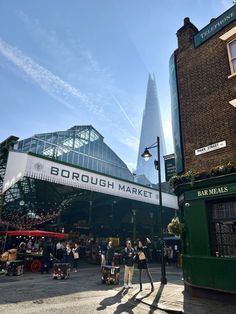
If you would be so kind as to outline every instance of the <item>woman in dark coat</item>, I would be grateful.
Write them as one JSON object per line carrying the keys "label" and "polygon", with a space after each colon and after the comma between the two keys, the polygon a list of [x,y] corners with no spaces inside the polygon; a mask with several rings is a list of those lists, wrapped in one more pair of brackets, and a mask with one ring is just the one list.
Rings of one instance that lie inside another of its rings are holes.
{"label": "woman in dark coat", "polygon": [[149,250],[147,246],[145,244],[144,246],[144,241],[139,240],[138,242],[137,253],[137,258],[139,273],[139,279],[140,287],[140,291],[142,291],[142,275],[143,269],[145,269],[151,285],[151,291],[154,291],[154,287],[152,278],[148,268],[148,264],[147,264],[149,256]]}

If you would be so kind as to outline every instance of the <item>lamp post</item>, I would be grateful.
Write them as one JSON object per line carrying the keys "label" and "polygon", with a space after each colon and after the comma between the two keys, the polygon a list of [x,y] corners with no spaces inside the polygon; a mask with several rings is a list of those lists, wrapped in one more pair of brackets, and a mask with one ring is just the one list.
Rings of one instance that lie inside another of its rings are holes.
{"label": "lamp post", "polygon": [[167,284],[166,271],[164,259],[164,243],[163,224],[163,216],[162,197],[161,177],[160,152],[160,139],[158,135],[157,137],[157,141],[153,144],[148,147],[145,148],[144,152],[141,156],[147,161],[152,155],[149,151],[149,149],[157,148],[157,156],[158,160],[155,160],[154,163],[155,169],[158,170],[158,176],[159,192],[159,196],[160,216],[160,222],[161,230],[160,234],[161,238],[161,283],[163,284]]}
{"label": "lamp post", "polygon": [[153,243],[154,237],[153,222],[154,213],[152,212],[148,213],[150,214],[151,224],[151,240]]}
{"label": "lamp post", "polygon": [[132,217],[133,231],[133,243],[136,239],[136,209],[132,209]]}
{"label": "lamp post", "polygon": [[113,232],[114,232],[114,228],[115,230],[114,225],[115,219],[114,218],[115,214],[114,209],[115,204],[116,206],[117,201],[113,200],[115,201],[112,201],[112,205],[111,206],[112,210],[111,214],[110,218],[111,216],[111,227]]}
{"label": "lamp post", "polygon": [[93,201],[91,200],[89,200],[89,219],[88,220],[89,232],[91,232],[92,220],[92,209]]}

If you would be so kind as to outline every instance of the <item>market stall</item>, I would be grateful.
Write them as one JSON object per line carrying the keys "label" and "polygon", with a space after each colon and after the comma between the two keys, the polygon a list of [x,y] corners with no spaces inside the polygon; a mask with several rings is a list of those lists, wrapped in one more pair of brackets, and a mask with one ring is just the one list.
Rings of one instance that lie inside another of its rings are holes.
{"label": "market stall", "polygon": [[[14,246],[17,246],[17,257],[14,259],[25,260],[25,265],[27,269],[33,272],[38,272],[41,268],[42,262],[41,264],[42,256],[42,246],[40,246],[40,241],[42,242],[44,238],[65,239],[65,234],[53,232],[38,230],[18,230],[14,231],[0,231],[0,237],[1,235],[5,236],[5,243],[7,243],[7,238],[10,237],[15,239]],[[5,250],[7,251],[0,256],[0,260],[4,261],[7,257],[10,250]]]}

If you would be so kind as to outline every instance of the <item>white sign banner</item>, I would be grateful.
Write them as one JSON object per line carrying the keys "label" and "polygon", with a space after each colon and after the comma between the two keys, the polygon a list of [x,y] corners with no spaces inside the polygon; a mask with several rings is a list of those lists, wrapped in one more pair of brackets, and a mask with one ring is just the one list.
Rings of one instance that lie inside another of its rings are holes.
{"label": "white sign banner", "polygon": [[[22,166],[22,172],[25,176],[37,179],[78,188],[112,195],[152,204],[159,204],[159,193],[157,190],[126,181],[110,177],[87,170],[66,165],[61,163],[30,155],[26,153],[14,152],[10,152],[11,162],[8,163],[5,178],[8,177],[7,173],[15,163],[18,165],[18,171]],[[166,193],[162,193],[163,202],[163,206],[174,208],[178,208],[177,203],[177,197]],[[18,161],[20,155],[26,156],[27,161],[26,166]],[[9,188],[4,179],[3,191],[5,191]]]}
{"label": "white sign banner", "polygon": [[195,151],[195,155],[198,155],[210,152],[221,148],[226,147],[226,141],[220,141],[222,142],[215,143],[205,147],[200,148],[196,150]]}
{"label": "white sign banner", "polygon": [[6,171],[4,178],[3,188],[2,193],[4,192],[12,186],[18,181],[25,175],[27,159],[28,155],[24,153],[18,153],[16,156],[15,152],[9,152]]}

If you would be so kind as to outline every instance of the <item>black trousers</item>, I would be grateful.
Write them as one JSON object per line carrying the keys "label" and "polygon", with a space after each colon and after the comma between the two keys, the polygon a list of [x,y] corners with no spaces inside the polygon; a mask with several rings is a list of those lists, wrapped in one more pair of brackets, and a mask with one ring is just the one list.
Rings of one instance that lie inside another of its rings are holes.
{"label": "black trousers", "polygon": [[142,274],[143,270],[146,270],[146,272],[152,287],[153,287],[153,281],[150,273],[148,267],[144,269],[139,269],[139,278],[140,288],[142,285]]}

